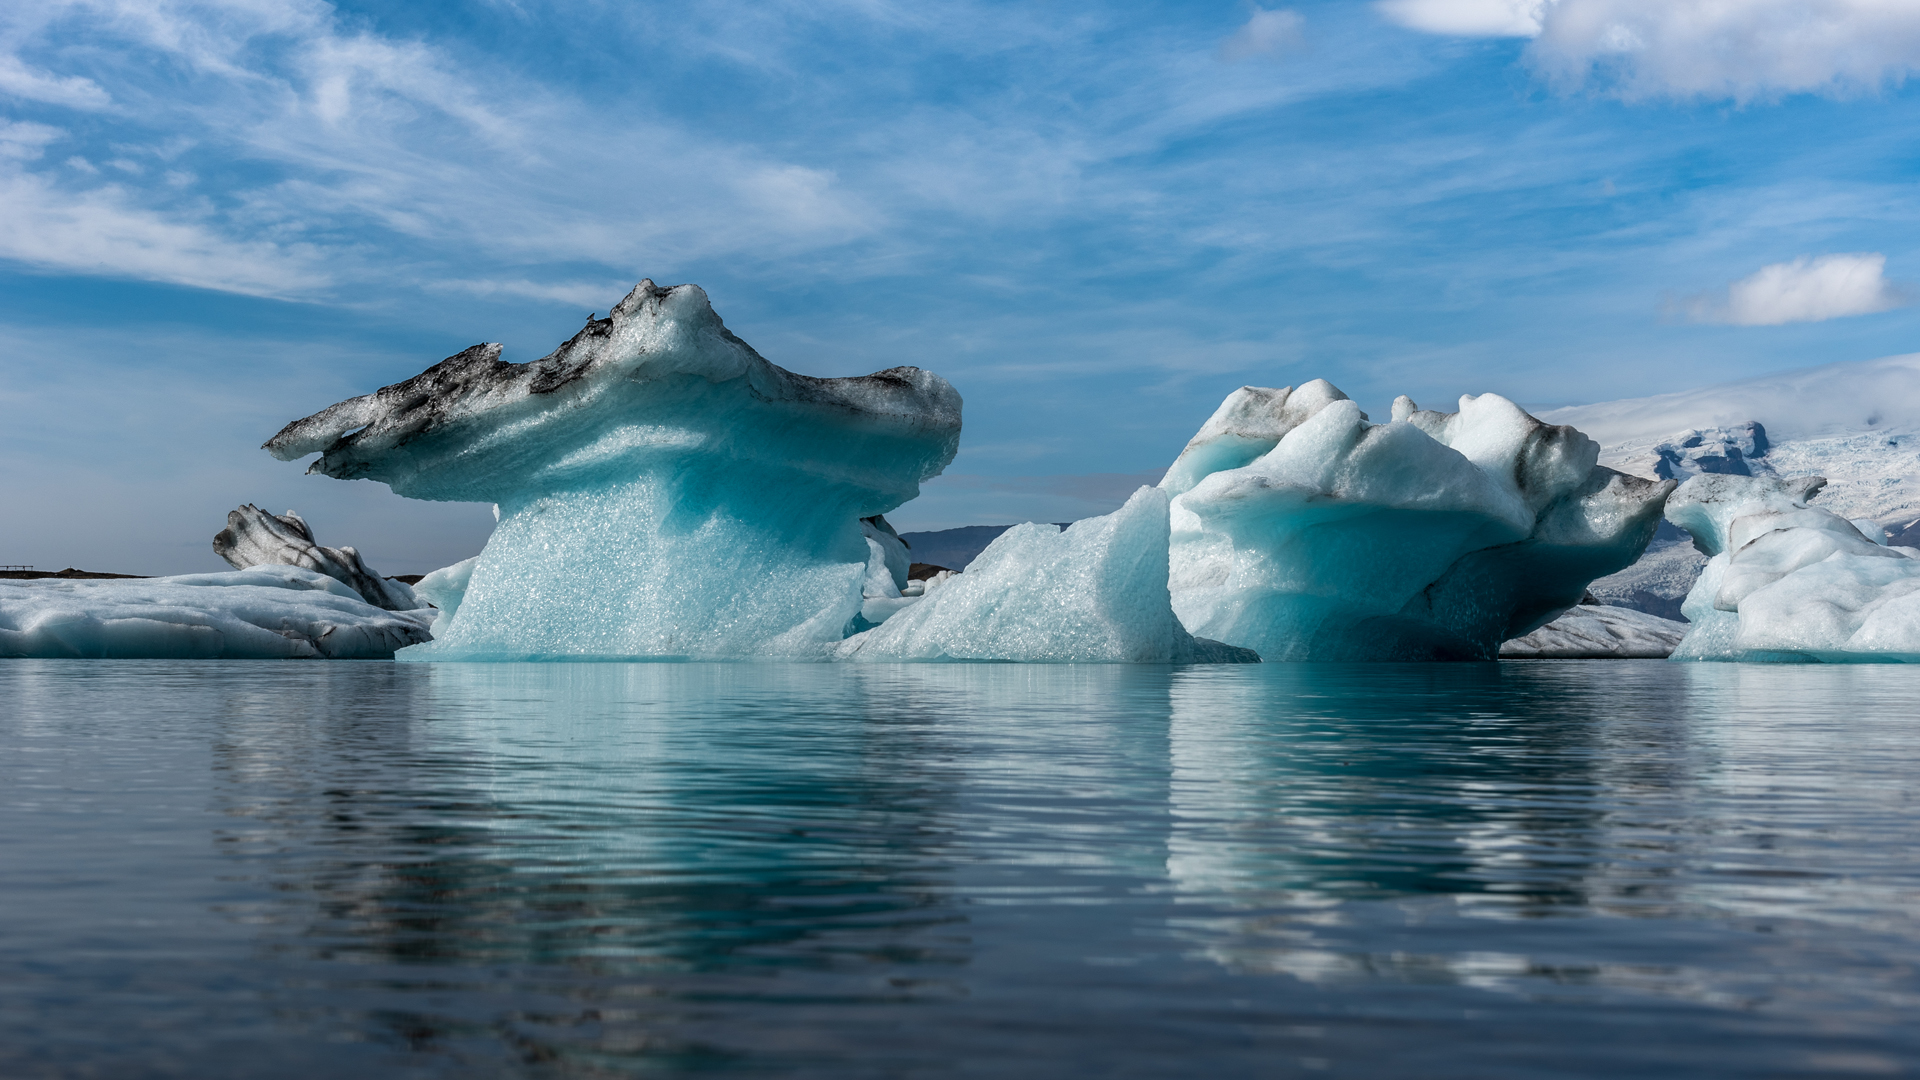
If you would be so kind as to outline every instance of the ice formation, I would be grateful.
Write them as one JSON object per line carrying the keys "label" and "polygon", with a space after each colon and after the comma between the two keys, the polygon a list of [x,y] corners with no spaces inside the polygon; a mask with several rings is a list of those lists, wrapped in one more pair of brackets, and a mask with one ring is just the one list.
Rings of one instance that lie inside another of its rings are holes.
{"label": "ice formation", "polygon": [[817,657],[859,624],[876,545],[890,578],[887,545],[866,536],[861,522],[900,506],[953,458],[961,424],[961,398],[942,378],[914,367],[897,367],[864,377],[825,379],[798,375],[774,366],[726,329],[697,285],[660,288],[645,280],[604,319],[595,319],[549,356],[526,364],[504,363],[499,344],[476,345],[412,378],[290,424],[266,445],[283,461],[320,452],[310,472],[383,481],[404,497],[496,502],[501,520],[432,643],[402,653],[401,660],[587,656]]}
{"label": "ice formation", "polygon": [[405,583],[386,579],[366,566],[353,547],[331,548],[319,547],[308,524],[292,509],[284,515],[271,515],[250,503],[228,513],[227,527],[213,537],[213,550],[238,571],[261,565],[290,565],[312,570],[341,581],[372,605],[393,611],[416,610],[423,605]]}
{"label": "ice formation", "polygon": [[318,571],[286,565],[261,565],[241,571],[147,579],[0,581],[0,657],[151,659],[277,659],[288,658],[385,659],[401,648],[427,641],[428,610],[391,611],[372,606],[346,584]]}
{"label": "ice formation", "polygon": [[883,625],[852,636],[837,648],[838,659],[862,661],[994,660],[1032,662],[1206,663],[1256,661],[1251,652],[1193,638],[1173,615],[1168,587],[1169,548],[1168,495],[1154,488],[1141,488],[1115,513],[1074,523],[1063,531],[1049,524],[1016,525],[999,536],[961,574],[945,576],[919,598],[907,598]]}
{"label": "ice formation", "polygon": [[1533,632],[1502,644],[1499,654],[1502,659],[1658,659],[1668,657],[1687,633],[1688,624],[1628,608],[1582,602]]}
{"label": "ice formation", "polygon": [[1600,447],[1571,427],[1546,425],[1498,395],[1465,396],[1457,413],[1420,411],[1404,396],[1394,403],[1392,423],[1375,424],[1332,385],[1317,379],[1294,389],[1243,388],[1231,395],[1188,445],[1161,484],[1172,497],[1171,587],[1175,611],[1192,633],[1256,650],[1264,659],[1492,659],[1503,641],[1526,634],[1580,600],[1588,581],[1630,565],[1648,543],[1673,482],[1641,479],[1595,465]]}
{"label": "ice formation", "polygon": [[1668,502],[1667,518],[1690,532],[1701,551],[1711,557],[1682,608],[1692,626],[1672,657],[1677,660],[1736,660],[1797,662],[1920,661],[1920,550],[1885,545],[1886,533],[1871,522],[1856,523],[1806,501],[1823,488],[1824,479],[1705,475],[1686,481]]}

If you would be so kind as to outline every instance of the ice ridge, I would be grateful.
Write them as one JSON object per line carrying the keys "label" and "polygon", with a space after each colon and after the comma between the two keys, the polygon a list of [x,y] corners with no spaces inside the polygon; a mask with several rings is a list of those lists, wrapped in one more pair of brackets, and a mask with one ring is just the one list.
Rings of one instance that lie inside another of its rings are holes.
{"label": "ice ridge", "polygon": [[346,584],[368,603],[387,610],[400,611],[417,609],[424,606],[407,584],[385,578],[368,568],[354,547],[326,548],[318,545],[308,524],[292,509],[281,515],[272,515],[248,503],[228,513],[227,526],[213,538],[213,550],[238,571],[261,565],[291,565],[313,570]]}

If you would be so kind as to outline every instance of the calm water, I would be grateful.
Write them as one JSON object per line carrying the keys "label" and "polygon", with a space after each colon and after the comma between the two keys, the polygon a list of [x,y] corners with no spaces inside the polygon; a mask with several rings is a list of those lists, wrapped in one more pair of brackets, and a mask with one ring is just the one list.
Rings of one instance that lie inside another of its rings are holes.
{"label": "calm water", "polygon": [[823,1076],[1875,1076],[1920,1072],[1920,669],[1583,663],[1162,668],[1008,666],[462,665],[0,661],[0,1077],[591,1077],[693,1072]]}

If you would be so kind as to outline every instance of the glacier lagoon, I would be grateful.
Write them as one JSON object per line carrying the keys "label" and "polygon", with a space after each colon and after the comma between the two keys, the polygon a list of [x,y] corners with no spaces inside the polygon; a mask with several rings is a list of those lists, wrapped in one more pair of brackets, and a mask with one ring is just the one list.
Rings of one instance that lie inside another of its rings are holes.
{"label": "glacier lagoon", "polygon": [[0,670],[0,1076],[538,1077],[697,1074],[844,1077],[931,1075],[1811,1076],[1897,1074],[1920,1065],[1920,809],[1910,792],[1920,761],[1920,672],[1906,666],[1596,663],[1145,665],[439,664],[13,660]]}

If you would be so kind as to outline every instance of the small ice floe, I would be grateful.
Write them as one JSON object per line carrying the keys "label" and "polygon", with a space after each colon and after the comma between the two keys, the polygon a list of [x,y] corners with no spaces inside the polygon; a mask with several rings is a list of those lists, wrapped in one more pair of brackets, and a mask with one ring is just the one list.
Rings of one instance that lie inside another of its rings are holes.
{"label": "small ice floe", "polygon": [[429,640],[430,610],[392,611],[373,606],[341,581],[317,571],[288,565],[262,565],[233,572],[141,579],[0,581],[0,657],[154,659],[277,659],[292,658],[385,659],[397,650]]}

